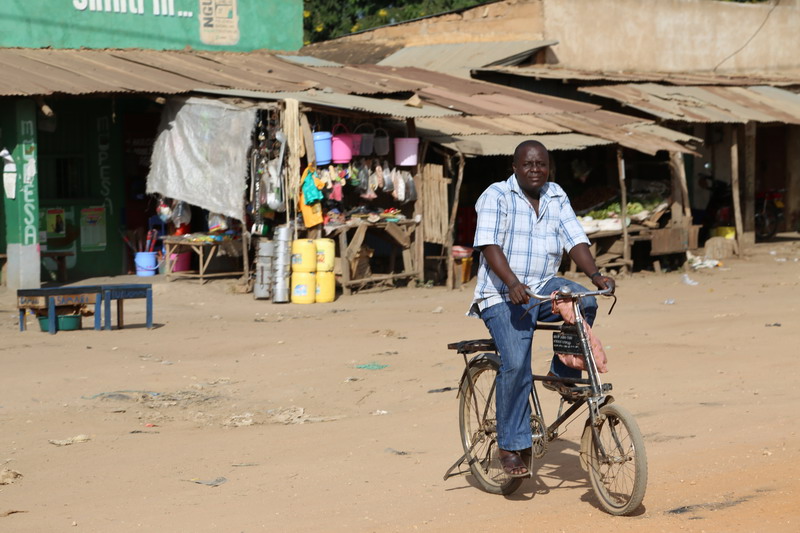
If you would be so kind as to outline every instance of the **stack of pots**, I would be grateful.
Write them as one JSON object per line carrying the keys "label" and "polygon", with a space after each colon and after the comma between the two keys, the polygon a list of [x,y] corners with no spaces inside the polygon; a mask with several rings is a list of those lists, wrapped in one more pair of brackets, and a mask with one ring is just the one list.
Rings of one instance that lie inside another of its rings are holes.
{"label": "stack of pots", "polygon": [[290,226],[281,226],[275,229],[274,252],[274,282],[272,298],[273,303],[284,303],[289,301],[289,280],[291,272],[291,245],[292,231]]}
{"label": "stack of pots", "polygon": [[255,274],[255,282],[253,288],[254,299],[268,299],[272,296],[272,291],[274,268],[273,266],[275,253],[275,242],[264,239],[259,239],[257,245],[257,252]]}

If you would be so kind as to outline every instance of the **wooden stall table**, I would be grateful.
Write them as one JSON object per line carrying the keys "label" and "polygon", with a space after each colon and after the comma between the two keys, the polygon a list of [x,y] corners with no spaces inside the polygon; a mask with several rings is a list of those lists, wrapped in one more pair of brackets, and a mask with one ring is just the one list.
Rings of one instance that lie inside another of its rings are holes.
{"label": "wooden stall table", "polygon": [[[417,221],[411,220],[369,222],[364,219],[354,219],[344,225],[335,227],[326,235],[331,238],[338,237],[342,276],[341,283],[344,295],[350,295],[354,288],[362,287],[368,284],[406,278],[418,277],[420,266],[413,256],[412,246],[414,233],[418,225]],[[393,273],[395,253],[390,257],[390,274],[369,274],[363,277],[357,270],[359,255],[365,238],[368,231],[383,233],[389,237],[389,242],[394,244],[395,249],[401,249],[403,264],[403,272]],[[354,230],[353,239],[348,241],[348,234],[350,230]]]}
{"label": "wooden stall table", "polygon": [[57,307],[71,307],[83,305],[94,304],[94,330],[101,330],[102,286],[76,286],[52,288],[26,289],[17,290],[17,305],[19,312],[19,323],[20,331],[26,331],[26,313],[27,309],[47,310],[48,324],[48,332],[54,335],[57,331]]}
{"label": "wooden stall table", "polygon": [[67,258],[75,255],[73,251],[41,251],[41,258],[50,258],[55,260],[57,265],[57,281],[63,283],[67,281],[67,273],[66,260]]}
{"label": "wooden stall table", "polygon": [[151,284],[105,284],[100,286],[104,305],[105,325],[106,330],[112,330],[111,319],[111,300],[117,300],[117,325],[120,330],[124,327],[123,306],[124,299],[146,299],[146,327],[150,330],[153,326],[152,315],[153,311],[152,288]]}
{"label": "wooden stall table", "polygon": [[[241,242],[229,240],[225,241],[202,241],[173,236],[163,237],[166,255],[164,260],[167,280],[174,278],[189,278],[198,279],[204,284],[207,278],[218,277],[226,277],[234,275],[243,275],[245,271],[236,271],[212,273],[207,273],[206,271],[211,261],[223,246],[230,255],[235,255],[236,245],[241,246]],[[174,268],[178,254],[185,251],[190,251],[197,255],[199,260],[199,267],[197,271],[185,271],[175,272]]]}

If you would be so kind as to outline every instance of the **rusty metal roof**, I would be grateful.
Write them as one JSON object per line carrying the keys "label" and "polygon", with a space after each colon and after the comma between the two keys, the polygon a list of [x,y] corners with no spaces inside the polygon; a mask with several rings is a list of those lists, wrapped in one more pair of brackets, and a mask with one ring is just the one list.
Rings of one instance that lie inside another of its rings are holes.
{"label": "rusty metal roof", "polygon": [[407,105],[405,101],[382,98],[373,98],[362,96],[315,90],[296,92],[267,92],[226,89],[196,90],[205,94],[211,94],[219,96],[263,100],[280,100],[290,98],[295,99],[302,103],[318,107],[331,108],[335,110],[352,110],[367,114],[400,118],[443,117],[460,115],[460,112],[446,109],[426,102],[418,106]]}
{"label": "rusty metal roof", "polygon": [[448,113],[474,115],[473,120],[463,117],[462,132],[453,124],[448,131],[459,134],[483,128],[482,134],[516,133],[522,135],[574,132],[607,140],[647,153],[663,150],[690,151],[668,137],[628,126],[653,121],[605,112],[597,105],[529,92],[505,86],[460,78],[414,67],[393,67],[372,65],[310,66],[283,60],[266,51],[245,53],[192,51],[112,50],[0,49],[0,96],[26,96],[60,94],[134,94],[138,93],[179,94],[197,91],[220,92],[250,91],[246,94],[264,93],[269,99],[281,93],[300,93],[314,89],[318,93],[303,95],[308,101],[317,100],[315,104],[343,108],[348,95],[386,95],[394,93],[417,94],[425,104],[420,113],[412,108],[397,107],[397,101],[351,101],[351,108],[379,114],[383,107],[387,116],[407,117],[441,116]]}
{"label": "rusty metal roof", "polygon": [[524,61],[540,49],[557,44],[556,40],[527,40],[525,41],[509,41],[446,43],[411,46],[404,47],[376,63],[385,66],[412,66],[464,77],[470,77],[470,69],[493,65],[513,65]]}
{"label": "rusty metal roof", "polygon": [[[515,135],[470,135],[466,136],[444,136],[434,137],[430,139],[436,143],[469,156],[512,155],[517,145],[525,139]],[[593,146],[600,146],[614,144],[608,140],[586,135],[574,133],[563,134],[539,135],[526,137],[542,142],[549,151],[578,150]]]}
{"label": "rusty metal roof", "polygon": [[268,52],[260,51],[246,53],[189,51],[165,51],[130,49],[111,50],[0,49],[0,96],[19,96],[48,95],[56,93],[80,95],[99,93],[149,93],[172,94],[188,93],[195,89],[210,89],[219,88],[273,92],[306,90],[312,88],[329,88],[334,91],[347,94],[381,94],[399,92],[412,92],[428,84],[409,79],[396,77],[387,72],[373,74],[363,69],[344,66],[336,68],[315,69],[282,60]]}
{"label": "rusty metal roof", "polygon": [[580,88],[581,91],[594,95],[612,99],[666,121],[672,121],[706,123],[744,123],[748,122],[800,124],[800,95],[775,87],[669,86],[647,83],[645,84],[627,84]]}
{"label": "rusty metal roof", "polygon": [[652,82],[673,85],[693,86],[708,85],[733,86],[768,85],[777,86],[793,86],[800,85],[800,72],[790,70],[778,72],[720,73],[709,71],[680,72],[638,71],[593,71],[567,68],[551,65],[533,65],[521,67],[498,66],[473,69],[473,75],[479,79],[490,73],[499,73],[536,79],[584,82],[595,82],[599,81],[631,83],[636,82]]}

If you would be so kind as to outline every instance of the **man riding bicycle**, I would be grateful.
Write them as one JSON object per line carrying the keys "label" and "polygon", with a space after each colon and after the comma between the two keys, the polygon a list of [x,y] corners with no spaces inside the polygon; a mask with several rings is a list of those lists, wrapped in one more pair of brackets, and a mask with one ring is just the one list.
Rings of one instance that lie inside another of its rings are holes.
{"label": "man riding bicycle", "polygon": [[[474,297],[468,314],[482,319],[491,333],[500,355],[501,364],[497,378],[496,399],[497,429],[500,461],[505,472],[511,477],[524,477],[529,475],[528,467],[520,454],[531,448],[530,407],[528,400],[532,386],[531,365],[531,345],[537,321],[553,322],[560,319],[549,306],[539,306],[526,315],[526,305],[529,301],[528,288],[539,294],[549,294],[564,286],[570,286],[574,292],[586,292],[585,288],[574,282],[556,276],[564,250],[581,271],[600,289],[613,288],[615,280],[599,272],[589,249],[589,240],[578,221],[566,195],[559,185],[549,181],[550,161],[548,150],[539,141],[527,140],[516,147],[512,164],[513,174],[505,181],[494,183],[483,192],[476,205],[477,223],[474,246],[482,251]],[[549,375],[561,378],[580,378],[581,371],[566,366],[554,354]],[[596,315],[597,305],[594,296],[581,301],[585,319],[591,326]],[[543,382],[546,388],[568,394],[563,384],[557,381]]]}

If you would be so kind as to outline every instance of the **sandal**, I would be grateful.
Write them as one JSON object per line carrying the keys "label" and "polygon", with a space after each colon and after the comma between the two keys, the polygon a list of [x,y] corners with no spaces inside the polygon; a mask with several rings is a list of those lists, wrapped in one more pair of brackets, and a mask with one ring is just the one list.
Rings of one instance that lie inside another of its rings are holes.
{"label": "sandal", "polygon": [[[500,449],[499,458],[503,469],[506,475],[515,478],[530,477],[530,471],[527,464],[523,460],[517,452],[509,451]],[[514,473],[515,470],[520,470],[524,468],[524,472],[520,473]]]}

